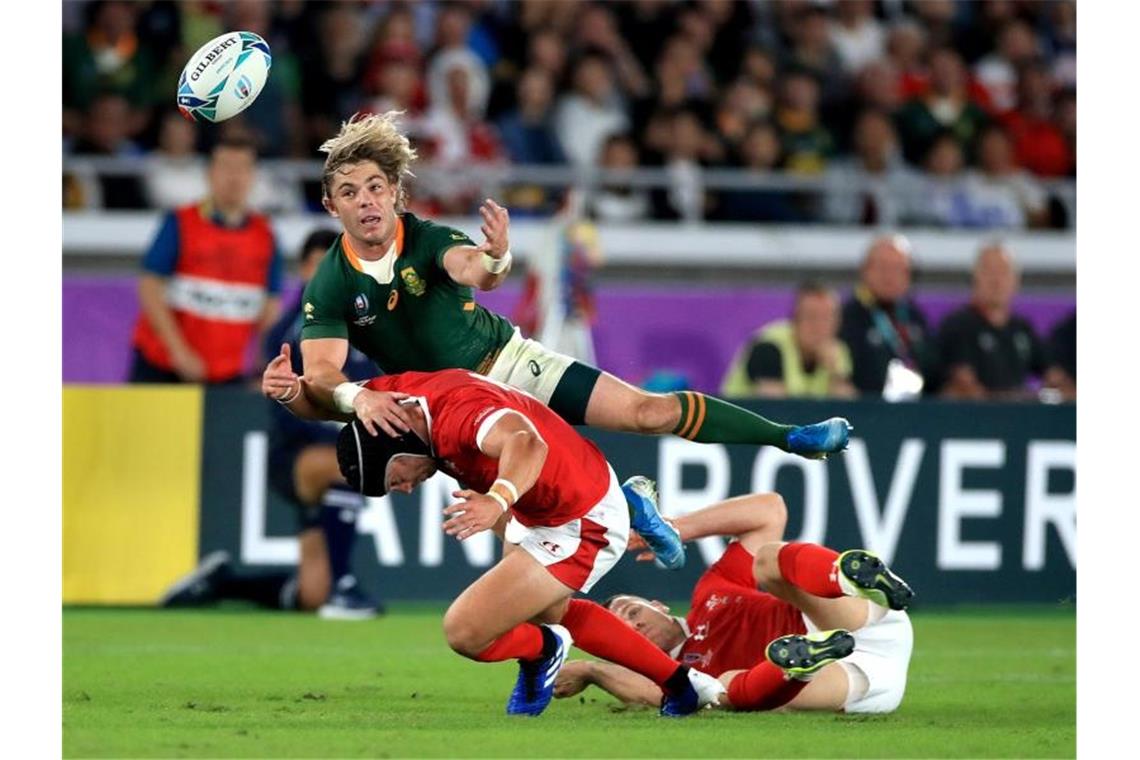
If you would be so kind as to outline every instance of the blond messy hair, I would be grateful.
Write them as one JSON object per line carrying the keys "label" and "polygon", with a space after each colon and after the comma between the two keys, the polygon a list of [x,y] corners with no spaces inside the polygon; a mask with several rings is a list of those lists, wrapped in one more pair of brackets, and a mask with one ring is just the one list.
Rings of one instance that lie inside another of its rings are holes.
{"label": "blond messy hair", "polygon": [[406,203],[406,194],[402,182],[403,176],[414,177],[409,167],[417,156],[407,137],[399,132],[396,121],[403,111],[390,111],[383,114],[373,114],[362,117],[356,113],[347,121],[343,122],[339,133],[321,144],[319,151],[327,154],[322,175],[322,186],[324,197],[330,198],[334,174],[342,167],[367,161],[375,162],[396,190],[397,196],[396,204],[397,210],[402,210]]}

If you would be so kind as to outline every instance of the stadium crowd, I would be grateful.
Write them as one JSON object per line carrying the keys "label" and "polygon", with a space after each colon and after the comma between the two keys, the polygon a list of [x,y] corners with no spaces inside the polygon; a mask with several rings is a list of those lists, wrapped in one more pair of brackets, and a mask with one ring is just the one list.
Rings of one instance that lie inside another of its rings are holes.
{"label": "stadium crowd", "polygon": [[[143,157],[141,173],[64,171],[65,208],[170,208],[200,190],[181,182],[214,141],[238,131],[254,138],[263,157],[316,159],[316,147],[353,113],[399,109],[426,167],[529,165],[664,169],[669,181],[655,188],[610,181],[590,196],[589,211],[598,220],[709,220],[836,223],[1006,229],[1067,226],[1072,219],[1048,180],[1075,177],[1075,3],[1064,0],[905,0],[628,2],[369,2],[358,0],[331,2],[97,2],[64,3],[63,134],[65,156]],[[180,120],[172,96],[181,67],[199,45],[230,28],[254,31],[268,39],[274,54],[272,74],[257,101],[239,117],[210,129]],[[282,183],[265,176],[253,196],[262,210],[319,210],[319,185]],[[454,182],[446,187],[417,187],[413,208],[426,213],[472,213],[481,189]],[[784,188],[769,182],[713,190],[702,179],[705,169],[745,169],[757,178],[788,177],[820,181],[816,186]],[[547,188],[520,182],[503,197],[515,213],[549,213],[560,199]]]}

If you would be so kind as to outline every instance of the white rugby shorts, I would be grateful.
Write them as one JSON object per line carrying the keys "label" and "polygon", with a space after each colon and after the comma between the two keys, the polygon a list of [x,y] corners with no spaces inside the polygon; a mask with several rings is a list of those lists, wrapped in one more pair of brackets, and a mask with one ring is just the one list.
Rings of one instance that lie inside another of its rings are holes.
{"label": "white rugby shorts", "polygon": [[[843,709],[848,713],[885,713],[894,711],[900,704],[905,692],[908,669],[913,647],[913,628],[906,612],[890,610],[879,619],[851,632],[855,640],[855,651],[838,663],[848,671],[848,678],[854,681],[850,668],[857,668],[867,680],[867,690],[864,694],[850,693]],[[820,630],[805,614],[803,618],[809,632],[816,632]],[[874,620],[876,610],[869,610],[869,619]]]}
{"label": "white rugby shorts", "polygon": [[572,357],[550,350],[536,340],[523,338],[516,326],[513,336],[502,347],[498,356],[487,373],[488,378],[524,391],[547,405],[566,371],[576,361]]}
{"label": "white rugby shorts", "polygon": [[629,510],[614,470],[607,465],[610,477],[610,486],[604,497],[582,517],[556,527],[527,527],[512,517],[506,526],[504,540],[519,547],[533,557],[564,585],[585,593],[601,578],[615,566],[626,550],[630,528]]}

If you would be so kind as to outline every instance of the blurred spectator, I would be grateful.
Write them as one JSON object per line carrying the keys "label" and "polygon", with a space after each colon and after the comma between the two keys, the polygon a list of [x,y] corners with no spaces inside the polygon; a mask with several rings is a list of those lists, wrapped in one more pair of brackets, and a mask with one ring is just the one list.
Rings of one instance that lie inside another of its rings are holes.
{"label": "blurred spectator", "polygon": [[606,137],[614,133],[626,131],[629,127],[629,122],[616,89],[605,57],[595,53],[586,53],[573,68],[573,91],[562,97],[558,104],[555,117],[555,127],[559,142],[573,165],[589,167],[596,164],[600,148]]}
{"label": "blurred spectator", "polygon": [[[714,218],[723,221],[747,221],[796,222],[803,221],[804,217],[794,204],[788,192],[774,189],[733,189],[719,192]],[[740,146],[740,165],[747,170],[766,173],[774,171],[779,167],[782,157],[780,135],[773,125],[764,121],[758,121],[749,128]]]}
{"label": "blurred spectator", "polygon": [[608,57],[611,68],[616,75],[617,83],[627,98],[645,97],[651,91],[651,84],[641,64],[619,32],[616,18],[612,6],[605,4],[586,4],[578,20],[576,40],[579,49],[599,51]]}
{"label": "blurred spectator", "polygon": [[862,394],[881,396],[887,381],[889,365],[896,361],[922,376],[928,385],[934,385],[937,369],[936,347],[923,313],[911,297],[912,267],[910,242],[900,235],[877,237],[867,250],[860,272],[860,279],[851,297],[843,306],[840,336],[850,351],[853,363],[852,380],[855,388]]}
{"label": "blurred spectator", "polygon": [[772,110],[772,106],[770,93],[746,78],[742,77],[725,88],[716,111],[715,120],[719,137],[730,151],[738,151],[751,125],[759,121],[768,119]]}
{"label": "blurred spectator", "polygon": [[554,86],[549,73],[542,68],[532,67],[525,72],[518,82],[517,108],[503,117],[498,123],[499,133],[504,146],[512,161],[522,164],[556,164],[565,162],[565,155],[555,133],[552,112]]}
{"label": "blurred spectator", "polygon": [[831,44],[838,56],[844,70],[851,76],[882,55],[885,43],[885,34],[881,23],[874,18],[872,0],[845,0],[834,5],[836,17],[830,24],[829,33]]}
{"label": "blurred spectator", "polygon": [[942,392],[946,397],[970,399],[1028,398],[1032,395],[1027,385],[1029,375],[1043,376],[1048,364],[1045,349],[1029,322],[1012,313],[1013,300],[1019,288],[1019,274],[1009,251],[1003,245],[994,243],[981,248],[974,267],[972,302],[946,317],[941,326],[938,338],[941,362],[945,370]]}
{"label": "blurred spectator", "polygon": [[90,3],[85,6],[85,27],[81,34],[67,35],[63,41],[62,58],[63,90],[63,134],[74,135],[82,132],[82,112],[88,111],[99,94],[110,93],[121,95],[130,106],[124,115],[122,129],[126,135],[134,135],[142,128],[146,117],[145,111],[153,102],[152,78],[155,68],[149,49],[135,34],[137,12],[144,7],[140,4],[110,0]]}
{"label": "blurred spectator", "polygon": [[923,165],[924,173],[918,176],[915,190],[910,196],[905,212],[907,223],[941,227],[954,226],[968,226],[968,218],[963,215],[968,208],[963,149],[953,134],[946,132],[936,137],[927,154]]}
{"label": "blurred spectator", "polygon": [[436,56],[429,69],[428,88],[430,107],[422,126],[422,133],[432,144],[429,155],[433,160],[445,166],[457,166],[472,162],[496,161],[501,155],[501,150],[493,131],[483,120],[489,89],[489,80],[484,66],[479,58],[467,49],[451,49]]}
{"label": "blurred spectator", "polygon": [[297,61],[283,38],[276,38],[272,32],[271,23],[272,5],[261,0],[236,0],[225,5],[227,28],[254,32],[270,42],[273,51],[272,72],[256,100],[237,117],[258,143],[259,154],[270,156],[304,156],[304,143],[301,139],[303,119],[298,103],[301,72]]}
{"label": "blurred spectator", "polygon": [[565,44],[557,32],[549,28],[543,28],[532,34],[529,40],[529,44],[527,62],[529,67],[537,67],[546,71],[554,84],[561,84],[566,73],[567,56]]}
{"label": "blurred spectator", "polygon": [[966,153],[971,154],[974,140],[987,120],[986,114],[969,96],[965,69],[960,56],[952,48],[939,48],[931,53],[929,90],[925,95],[910,99],[895,116],[906,159],[916,164],[926,155],[937,136],[946,131],[952,134]]}
{"label": "blurred spectator", "polygon": [[157,149],[147,156],[143,177],[148,203],[151,208],[170,209],[199,201],[207,196],[208,190],[204,160],[196,151],[196,125],[176,111],[167,111],[160,121]]}
{"label": "blurred spectator", "polygon": [[699,0],[699,10],[710,23],[712,34],[708,56],[709,63],[718,82],[723,83],[730,82],[741,73],[741,63],[749,42],[749,31],[753,26],[753,18],[754,12],[751,4],[729,0]]}
{"label": "blurred spectator", "polygon": [[1072,0],[1059,0],[1048,4],[1047,21],[1044,25],[1046,32],[1046,47],[1052,60],[1052,74],[1061,87],[1076,89],[1077,84],[1076,69],[1076,3]]}
{"label": "blurred spectator", "polygon": [[1048,211],[1046,195],[1036,181],[1014,163],[1012,145],[1008,135],[999,126],[991,126],[984,130],[979,141],[979,171],[971,173],[967,183],[968,205],[966,212],[967,226],[990,228],[1022,229],[1029,226],[1040,227],[1046,223]]}
{"label": "blurred spectator", "polygon": [[827,197],[827,219],[835,223],[893,227],[899,225],[905,215],[908,202],[917,180],[902,160],[893,123],[885,113],[869,109],[860,115],[854,130],[854,153],[852,157],[835,162],[828,168],[827,177],[830,188]]}
{"label": "blurred spectator", "polygon": [[910,19],[904,18],[892,24],[888,33],[886,47],[889,60],[897,72],[899,94],[905,100],[921,96],[927,88],[929,81],[925,65],[926,33],[922,26]]}
{"label": "blurred spectator", "polygon": [[847,82],[842,62],[830,39],[828,11],[821,6],[813,4],[803,4],[795,14],[792,28],[793,43],[783,60],[782,70],[800,70],[810,73],[815,79],[820,88],[819,99],[826,103],[831,103],[841,98]]}
{"label": "blurred spectator", "polygon": [[997,49],[977,62],[974,67],[974,74],[979,84],[986,89],[991,105],[996,113],[1003,113],[1013,108],[1017,100],[1017,71],[1019,67],[1028,63],[1039,54],[1039,44],[1031,28],[1024,21],[1014,20],[1007,23],[1000,32]]}
{"label": "blurred spectator", "polygon": [[1046,372],[1045,383],[1060,391],[1062,398],[1067,401],[1076,401],[1077,359],[1077,342],[1076,311],[1058,323],[1051,332],[1049,345],[1050,353],[1054,363]]}
{"label": "blurred spectator", "polygon": [[833,151],[832,136],[819,120],[819,86],[814,76],[804,71],[789,71],[783,78],[780,104],[776,112],[775,120],[781,134],[785,168],[791,172],[801,174],[817,174],[822,172]]}
{"label": "blurred spectator", "polygon": [[1017,163],[1038,176],[1053,177],[1067,176],[1073,171],[1074,159],[1072,152],[1055,120],[1054,97],[1050,72],[1044,62],[1038,61],[1021,67],[1018,85],[1018,107],[1004,116],[1003,121],[1014,143],[1015,158]]}
{"label": "blurred spectator", "polygon": [[1067,91],[1058,95],[1056,103],[1056,123],[1070,154],[1074,160],[1068,176],[1074,177],[1076,173],[1077,125],[1077,113],[1076,94],[1072,91]]}
{"label": "blurred spectator", "polygon": [[348,4],[321,4],[317,18],[317,54],[302,67],[301,105],[305,116],[306,144],[311,152],[338,129],[341,122],[348,119],[364,103],[361,88],[361,55],[365,41],[364,32],[356,11]]}
{"label": "blurred spectator", "polygon": [[[90,102],[79,138],[71,146],[71,153],[83,156],[121,158],[139,156],[143,151],[128,137],[130,106],[122,95],[107,93],[98,95]],[[108,170],[96,172],[84,169],[73,173],[73,192],[70,202],[76,207],[95,209],[140,209],[147,205],[139,176],[133,172]]]}
{"label": "blurred spectator", "polygon": [[220,141],[212,151],[208,171],[210,198],[201,204],[185,206],[165,215],[161,229],[143,259],[138,292],[142,311],[136,324],[133,341],[134,353],[130,381],[149,383],[199,382],[226,383],[242,381],[250,342],[271,326],[277,318],[283,264],[268,218],[249,212],[248,199],[255,175],[256,149],[251,141]]}
{"label": "blurred spectator", "polygon": [[653,190],[654,218],[692,222],[703,220],[708,204],[708,197],[702,177],[701,164],[718,159],[719,144],[707,132],[694,111],[681,109],[675,112],[669,120],[669,137],[664,149],[664,166],[669,176],[668,188]]}
{"label": "blurred spectator", "polygon": [[[603,222],[630,222],[648,219],[650,208],[649,195],[647,191],[617,182],[611,181],[602,185],[589,199],[587,204],[590,217]],[[637,146],[631,135],[627,133],[609,135],[602,149],[601,168],[617,172],[637,169],[640,163]]]}
{"label": "blurred spectator", "polygon": [[792,319],[774,322],[759,329],[733,359],[722,383],[721,394],[730,397],[789,397],[798,398],[851,397],[856,394],[850,382],[851,360],[847,347],[838,337],[839,321],[839,301],[834,291],[816,283],[803,283],[797,290]]}

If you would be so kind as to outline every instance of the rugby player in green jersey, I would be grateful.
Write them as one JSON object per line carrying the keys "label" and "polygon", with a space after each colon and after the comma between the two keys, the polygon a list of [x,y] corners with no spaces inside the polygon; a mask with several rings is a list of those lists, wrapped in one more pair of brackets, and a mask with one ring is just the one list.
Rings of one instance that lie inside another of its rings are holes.
{"label": "rugby player in green jersey", "polygon": [[571,424],[646,434],[675,434],[694,441],[770,445],[808,457],[820,457],[846,448],[850,426],[842,417],[804,426],[780,424],[712,396],[690,391],[656,395],[637,388],[614,376],[524,338],[508,320],[476,304],[472,290],[492,290],[504,280],[511,267],[508,211],[489,199],[481,206],[483,242],[477,245],[465,233],[421,219],[406,211],[403,181],[416,154],[395,124],[396,112],[350,120],[320,149],[327,154],[322,178],[324,206],[344,229],[304,291],[302,340],[303,377],[293,373],[286,350],[270,362],[263,376],[263,391],[303,418],[358,417],[371,434],[399,435],[410,430],[410,418],[400,403],[405,394],[366,389],[349,381],[342,371],[351,344],[372,359],[385,373],[464,368],[525,391],[541,400]]}

